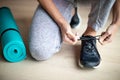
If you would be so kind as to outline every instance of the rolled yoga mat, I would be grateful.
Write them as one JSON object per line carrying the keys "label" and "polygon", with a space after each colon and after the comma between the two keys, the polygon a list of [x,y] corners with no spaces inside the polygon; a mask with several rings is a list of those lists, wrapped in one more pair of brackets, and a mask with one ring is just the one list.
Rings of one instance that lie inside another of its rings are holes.
{"label": "rolled yoga mat", "polygon": [[0,8],[0,35],[3,52],[3,55],[6,60],[10,62],[18,62],[24,60],[26,57],[26,49],[23,41],[18,28],[15,21],[9,8],[5,7],[1,7],[3,8]]}

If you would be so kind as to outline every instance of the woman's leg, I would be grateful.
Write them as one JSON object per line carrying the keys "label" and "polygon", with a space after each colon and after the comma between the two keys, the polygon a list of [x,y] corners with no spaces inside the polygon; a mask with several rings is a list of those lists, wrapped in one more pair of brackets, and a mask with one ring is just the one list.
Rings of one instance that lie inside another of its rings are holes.
{"label": "woman's leg", "polygon": [[115,2],[115,0],[95,0],[91,2],[92,6],[91,5],[91,9],[88,19],[89,17],[88,22],[88,26],[84,34],[85,35],[90,35],[95,36],[97,31],[104,26],[104,25],[107,21],[108,18],[113,5]]}
{"label": "woman's leg", "polygon": [[96,36],[97,31],[102,27],[103,27],[103,26],[106,22],[110,13],[112,7],[115,1],[116,0],[94,0],[94,2],[92,2],[92,6],[91,11],[89,15],[88,26],[86,30],[83,34],[83,38],[84,38],[86,39],[82,40],[81,50],[80,59],[80,66],[83,67],[90,67],[94,68],[98,66],[100,64],[101,58],[96,46],[96,38],[93,36]]}
{"label": "woman's leg", "polygon": [[[62,40],[61,37],[61,33],[59,27],[49,15],[41,6],[38,6],[34,15],[30,29],[29,36],[29,46],[30,52],[33,58],[35,58],[37,60],[45,60],[49,58],[53,55],[60,50]],[[70,22],[70,18],[73,16],[71,15],[72,5],[70,3],[66,2],[63,0],[54,0],[54,2],[61,13],[69,23]]]}

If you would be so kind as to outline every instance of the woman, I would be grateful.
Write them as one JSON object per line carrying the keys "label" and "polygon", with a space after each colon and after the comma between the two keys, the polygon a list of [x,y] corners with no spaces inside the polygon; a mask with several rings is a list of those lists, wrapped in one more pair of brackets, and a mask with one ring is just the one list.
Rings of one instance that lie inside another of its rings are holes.
{"label": "woman", "polygon": [[[40,4],[37,8],[33,18],[32,23],[30,28],[29,41],[29,46],[32,57],[36,59],[37,60],[46,60],[52,56],[57,52],[60,50],[62,42],[64,41],[70,44],[74,45],[78,40],[77,35],[72,32],[70,24],[69,24],[73,15],[72,12],[74,8],[73,4],[74,2],[74,0],[38,0],[38,1]],[[82,48],[80,58],[80,62],[81,66],[86,67],[95,67],[99,65],[100,61],[100,56],[96,48],[96,40],[95,36],[96,36],[98,30],[102,27],[103,27],[107,20],[110,12],[115,2],[115,0],[95,0],[90,3],[92,4],[91,9],[89,16],[87,28],[82,37],[86,39],[86,38],[90,38],[86,40],[82,40]],[[114,20],[108,29],[104,32],[102,34],[99,41],[102,44],[108,43],[114,33],[114,30],[112,29],[112,31],[111,30],[111,28],[117,27],[116,22],[119,20],[116,20],[116,15],[118,15],[119,14],[114,14],[113,19]],[[89,45],[94,48],[91,48],[88,47]],[[89,49],[89,51],[87,52],[85,51]],[[111,33],[108,32],[111,31],[111,32]],[[92,50],[93,49],[95,50]],[[91,54],[88,54],[89,53]]]}

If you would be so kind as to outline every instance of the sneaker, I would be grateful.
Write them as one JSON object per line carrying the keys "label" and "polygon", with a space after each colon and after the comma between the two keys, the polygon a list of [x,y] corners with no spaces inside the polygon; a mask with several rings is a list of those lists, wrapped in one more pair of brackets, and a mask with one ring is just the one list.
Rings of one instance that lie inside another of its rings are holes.
{"label": "sneaker", "polygon": [[101,58],[99,53],[96,47],[96,39],[98,38],[91,36],[83,36],[81,37],[82,43],[81,48],[80,61],[80,65],[83,69],[83,67],[91,68],[95,68],[100,64]]}
{"label": "sneaker", "polygon": [[71,28],[76,28],[80,26],[81,21],[79,20],[81,20],[80,17],[80,16],[77,10],[77,7],[75,7],[75,13],[71,20],[71,23],[70,21]]}

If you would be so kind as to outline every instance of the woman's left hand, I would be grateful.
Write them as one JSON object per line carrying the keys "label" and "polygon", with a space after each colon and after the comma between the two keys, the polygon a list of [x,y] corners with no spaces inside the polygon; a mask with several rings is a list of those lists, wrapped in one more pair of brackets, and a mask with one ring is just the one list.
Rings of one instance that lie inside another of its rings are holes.
{"label": "woman's left hand", "polygon": [[114,24],[113,24],[109,26],[105,32],[102,32],[101,37],[100,36],[99,42],[103,45],[107,44],[111,42],[112,42],[113,38],[114,38],[115,34],[117,31],[118,26]]}

